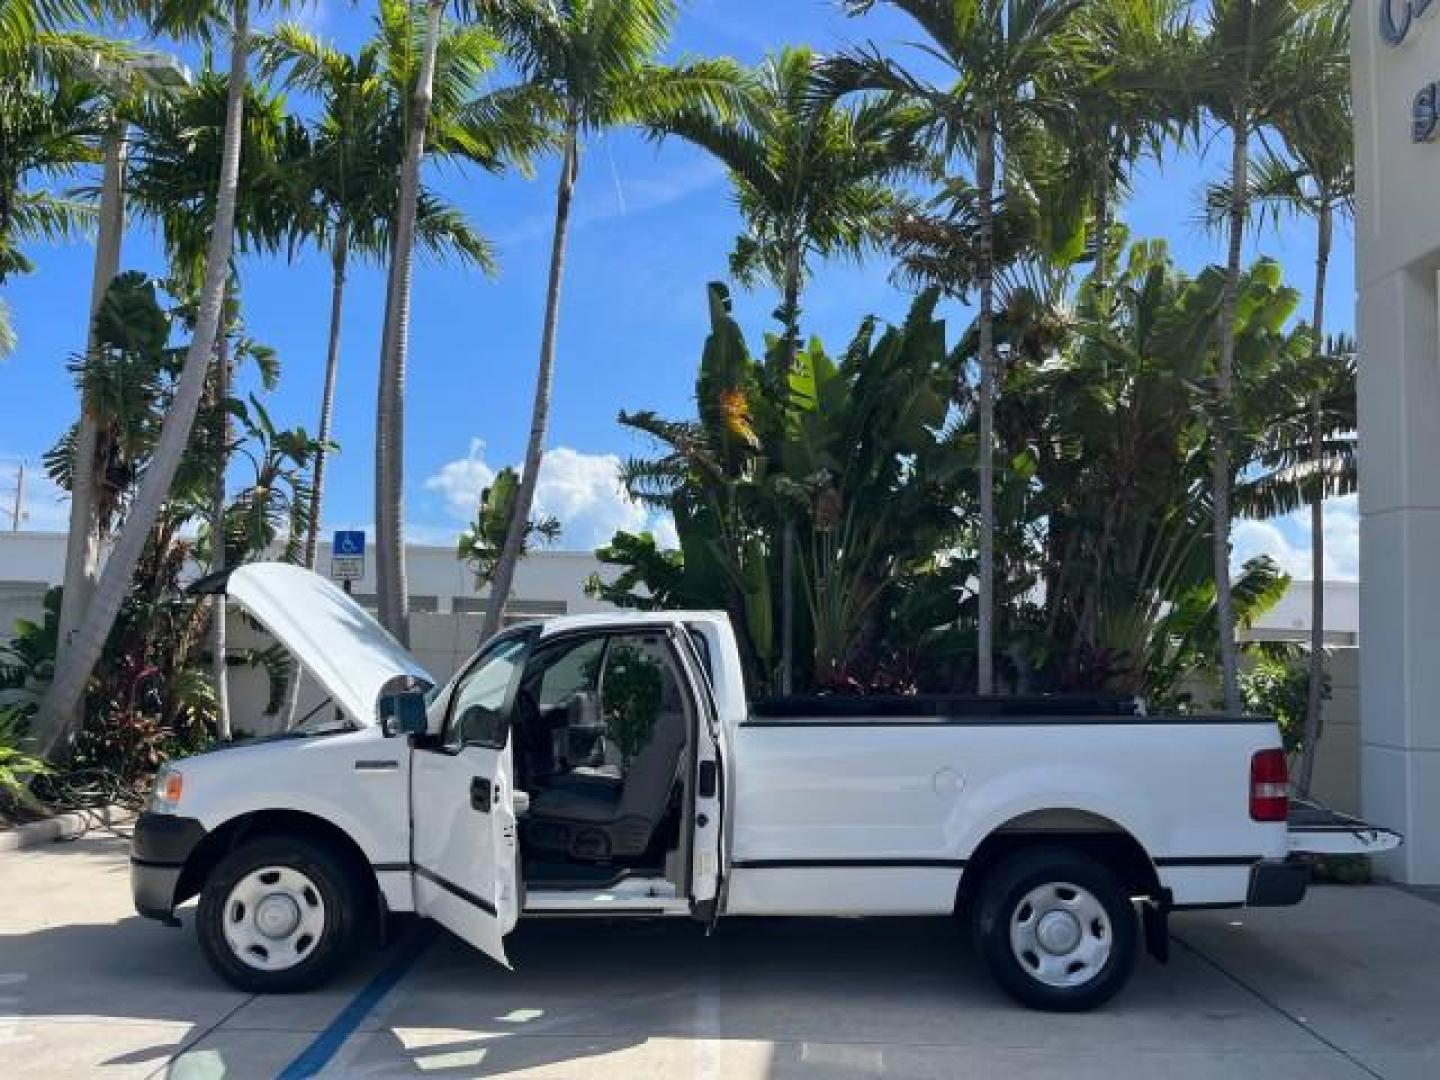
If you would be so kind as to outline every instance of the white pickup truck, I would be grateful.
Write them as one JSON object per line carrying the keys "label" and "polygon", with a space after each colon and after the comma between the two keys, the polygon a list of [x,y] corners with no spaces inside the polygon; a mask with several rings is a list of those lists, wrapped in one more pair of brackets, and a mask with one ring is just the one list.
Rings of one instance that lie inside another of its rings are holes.
{"label": "white pickup truck", "polygon": [[290,734],[179,760],[163,769],[132,839],[132,889],[139,912],[176,925],[175,907],[198,893],[197,930],[202,951],[222,977],[250,991],[291,991],[314,987],[334,974],[389,911],[427,915],[506,966],[505,939],[521,917],[676,917],[712,924],[722,916],[927,916],[955,912],[971,919],[981,952],[1002,987],[1025,1005],[1083,1010],[1109,999],[1129,978],[1142,941],[1162,959],[1172,909],[1297,903],[1309,879],[1302,852],[1379,852],[1398,844],[1395,833],[1308,808],[1303,825],[1288,822],[1286,765],[1274,723],[1246,717],[1152,717],[1120,703],[913,698],[799,699],[749,706],[732,631],[723,613],[673,612],[560,618],[503,632],[441,687],[349,597],[319,576],[285,564],[254,564],[200,585],[227,594],[290,650],[329,696],[322,710]]}

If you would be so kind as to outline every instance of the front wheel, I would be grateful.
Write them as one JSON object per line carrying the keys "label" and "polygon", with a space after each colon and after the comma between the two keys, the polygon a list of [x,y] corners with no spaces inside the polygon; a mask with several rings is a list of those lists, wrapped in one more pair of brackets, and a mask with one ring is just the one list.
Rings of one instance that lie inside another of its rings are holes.
{"label": "front wheel", "polygon": [[213,968],[232,985],[250,992],[291,992],[311,989],[329,980],[349,958],[359,921],[356,886],[344,863],[325,847],[303,838],[264,837],[239,846],[218,864],[205,883],[198,906],[196,927],[202,951]]}
{"label": "front wheel", "polygon": [[1037,848],[1010,855],[987,875],[974,911],[974,931],[979,949],[996,980],[1009,995],[1029,1007],[1053,1011],[1082,1011],[1095,1008],[1115,995],[1129,979],[1137,956],[1138,916],[1126,889],[1111,870],[1086,854],[1062,848]]}

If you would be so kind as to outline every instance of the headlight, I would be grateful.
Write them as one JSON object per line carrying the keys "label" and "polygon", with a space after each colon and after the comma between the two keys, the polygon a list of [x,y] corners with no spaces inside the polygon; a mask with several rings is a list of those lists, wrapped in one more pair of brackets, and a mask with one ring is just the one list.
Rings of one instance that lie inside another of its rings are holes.
{"label": "headlight", "polygon": [[168,764],[163,766],[157,771],[151,795],[147,807],[148,812],[167,814],[175,812],[180,800],[183,788],[183,775],[179,770]]}

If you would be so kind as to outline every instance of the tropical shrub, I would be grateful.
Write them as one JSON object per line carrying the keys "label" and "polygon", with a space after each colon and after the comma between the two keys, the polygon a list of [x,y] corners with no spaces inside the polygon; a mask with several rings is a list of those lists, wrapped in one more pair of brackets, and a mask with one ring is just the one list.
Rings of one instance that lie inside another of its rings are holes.
{"label": "tropical shrub", "polygon": [[[1279,726],[1287,752],[1294,753],[1302,747],[1309,690],[1309,671],[1305,658],[1294,656],[1261,656],[1239,677],[1242,695],[1247,712],[1273,717]],[[1322,700],[1330,697],[1330,681],[1327,674],[1321,689]]]}
{"label": "tropical shrub", "polygon": [[[673,514],[681,542],[679,553],[660,553],[651,538],[620,534],[599,556],[624,570],[613,585],[592,582],[592,593],[628,606],[681,603],[729,609],[739,631],[751,680],[759,693],[774,687],[783,537],[793,535],[797,587],[803,612],[796,634],[800,682],[820,682],[835,689],[860,686],[855,674],[874,667],[873,645],[917,574],[954,596],[959,585],[935,554],[958,540],[962,525],[955,512],[955,455],[946,421],[954,372],[941,321],[934,317],[937,292],[921,295],[903,326],[883,328],[867,318],[840,358],[832,360],[817,340],[801,350],[778,392],[772,372],[788,370],[775,356],[789,353],[784,337],[770,337],[764,360],[754,360],[732,315],[726,287],[713,283],[708,290],[711,327],[696,379],[697,418],[675,422],[648,412],[622,414],[620,422],[657,440],[663,456],[626,462],[621,478],[632,497]],[[942,605],[936,615],[953,616],[955,605]]]}
{"label": "tropical shrub", "polygon": [[[519,477],[515,469],[507,466],[497,474],[491,484],[481,492],[475,518],[458,539],[458,557],[474,571],[477,588],[489,585],[498,567],[519,489]],[[526,552],[536,542],[549,545],[558,540],[562,531],[559,519],[548,515],[527,522],[521,550]]]}
{"label": "tropical shrub", "polygon": [[19,711],[9,707],[0,706],[0,804],[7,798],[23,805],[34,803],[28,786],[37,778],[50,774],[51,769],[43,760],[25,751],[21,745],[28,727],[27,720]]}
{"label": "tropical shrub", "polygon": [[[659,441],[662,456],[628,462],[621,475],[631,496],[674,515],[681,550],[662,552],[651,537],[620,534],[598,556],[621,571],[613,582],[591,581],[591,594],[625,606],[725,607],[736,621],[756,692],[771,689],[785,525],[793,530],[801,618],[797,633],[799,685],[839,693],[964,690],[974,683],[977,623],[978,336],[972,326],[951,348],[931,290],[920,295],[903,325],[884,328],[869,318],[835,360],[816,340],[800,351],[777,392],[773,360],[785,339],[771,336],[765,360],[752,359],[722,285],[709,287],[711,327],[696,380],[697,417],[677,422],[646,412],[622,414],[620,422]],[[1225,284],[1215,268],[1192,278],[1176,268],[1163,242],[1111,246],[1107,264],[1076,284],[1051,266],[1007,279],[994,330],[1003,368],[997,413],[997,677],[1013,691],[1106,693],[1143,697],[1162,707],[1187,708],[1195,674],[1209,675],[1217,662],[1219,608],[1213,582],[1210,433],[1216,420],[1214,327]],[[1288,462],[1275,445],[1269,422],[1295,399],[1286,388],[1312,353],[1309,333],[1285,329],[1297,302],[1275,263],[1261,259],[1244,275],[1237,312],[1238,406],[1226,416],[1238,477],[1254,487]],[[1230,599],[1240,625],[1249,624],[1282,595],[1289,580],[1271,560],[1251,559],[1233,578]]]}
{"label": "tropical shrub", "polygon": [[[299,558],[309,521],[308,471],[319,444],[302,429],[278,428],[257,395],[243,399],[219,393],[213,378],[173,488],[151,532],[84,699],[84,721],[66,765],[72,774],[98,773],[121,785],[138,785],[167,757],[204,748],[216,735],[217,701],[203,646],[212,608],[207,600],[187,596],[184,586],[190,566],[210,563],[212,548],[223,544],[224,565],[233,566],[258,557]],[[71,364],[98,424],[97,461],[102,462],[98,520],[104,536],[120,523],[150,462],[180,370],[193,307],[157,281],[137,272],[118,275],[102,302],[95,324],[96,348]],[[232,359],[254,364],[265,387],[272,386],[279,371],[274,352],[246,337],[236,319],[224,331]],[[43,657],[53,669],[58,600],[51,597],[44,629],[25,626],[9,650]],[[271,676],[271,707],[279,709],[290,665],[274,649],[226,658],[265,667]],[[217,531],[211,503],[220,470],[232,462],[245,479],[224,507]],[[74,429],[46,457],[47,470],[60,488],[70,487]],[[50,669],[33,662],[36,684],[48,682]]]}

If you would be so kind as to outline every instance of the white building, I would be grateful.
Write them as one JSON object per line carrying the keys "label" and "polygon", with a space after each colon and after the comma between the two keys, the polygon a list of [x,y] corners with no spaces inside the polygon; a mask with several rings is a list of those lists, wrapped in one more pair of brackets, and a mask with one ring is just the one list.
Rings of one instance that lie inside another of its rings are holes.
{"label": "white building", "polygon": [[[410,627],[411,648],[424,666],[438,678],[447,678],[476,650],[485,608],[485,594],[477,592],[472,572],[457,559],[455,547],[411,545],[407,550],[411,616]],[[612,608],[585,595],[584,583],[602,567],[590,552],[532,551],[518,566],[512,596],[506,608],[506,623],[541,617],[597,612]],[[62,533],[0,532],[0,639],[9,637],[17,618],[36,619],[41,612],[45,591],[63,580],[65,537]],[[261,719],[269,685],[261,669],[234,667],[230,681],[236,727],[260,734],[274,722]],[[236,653],[267,643],[245,622],[232,620],[231,643]],[[367,560],[365,576],[353,584],[356,598],[364,605],[374,608],[374,559]],[[330,544],[322,544],[317,564],[322,573],[330,567]],[[302,694],[301,711],[320,704],[316,696]]]}
{"label": "white building", "polygon": [[[590,552],[537,550],[520,562],[506,619],[606,611],[611,606],[591,600],[584,592],[584,582],[602,566]],[[66,535],[55,532],[0,532],[0,629],[8,630],[5,605],[32,613],[35,593],[62,582]],[[411,612],[418,614],[483,614],[488,593],[477,591],[472,571],[457,559],[455,546],[408,545],[407,560]],[[365,576],[352,584],[357,599],[365,606],[374,608],[374,558],[366,560]],[[327,572],[332,560],[329,542],[321,542],[317,564],[320,573]]]}
{"label": "white building", "polygon": [[1435,568],[1440,551],[1440,16],[1440,5],[1426,0],[1366,0],[1354,6],[1353,73],[1357,142],[1357,264],[1361,462],[1361,627],[1365,643],[1361,658],[1362,788],[1366,817],[1405,832],[1408,843],[1389,860],[1388,872],[1410,883],[1440,883],[1440,575]]}

